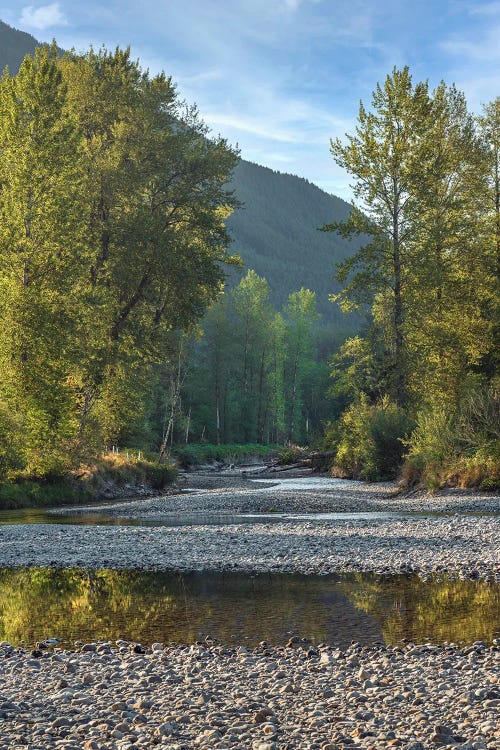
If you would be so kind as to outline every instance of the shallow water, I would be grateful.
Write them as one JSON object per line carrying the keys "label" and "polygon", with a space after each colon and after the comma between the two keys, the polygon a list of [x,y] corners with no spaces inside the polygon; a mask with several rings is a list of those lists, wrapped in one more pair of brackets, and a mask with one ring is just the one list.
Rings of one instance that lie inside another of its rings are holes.
{"label": "shallow water", "polygon": [[374,520],[399,520],[411,517],[412,514],[398,512],[308,513],[301,514],[281,513],[243,513],[239,514],[225,513],[162,513],[161,517],[129,518],[116,516],[105,512],[79,511],[73,512],[69,509],[62,514],[42,509],[20,509],[9,511],[0,511],[0,525],[27,524],[37,524],[41,523],[98,526],[125,526],[123,525],[164,527],[211,525],[224,525],[266,523],[303,520],[311,521]]}
{"label": "shallow water", "polygon": [[153,642],[191,642],[209,635],[226,643],[254,645],[263,640],[275,645],[284,644],[292,634],[315,641],[348,645],[352,640],[366,643],[381,641],[394,644],[404,638],[419,642],[471,642],[500,635],[500,585],[469,581],[433,580],[425,582],[414,576],[380,576],[373,574],[354,574],[338,576],[254,575],[205,573],[187,574],[109,570],[87,571],[76,569],[57,570],[44,568],[8,569],[0,569],[0,638],[16,645],[23,641],[28,645],[47,637],[59,637],[71,644],[76,640],[127,638],[146,644]]}

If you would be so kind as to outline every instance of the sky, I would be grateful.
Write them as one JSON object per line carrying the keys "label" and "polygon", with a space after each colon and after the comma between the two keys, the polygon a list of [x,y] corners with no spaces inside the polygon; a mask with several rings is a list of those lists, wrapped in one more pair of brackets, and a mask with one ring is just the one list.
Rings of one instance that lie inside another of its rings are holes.
{"label": "sky", "polygon": [[354,129],[360,100],[369,105],[376,82],[382,82],[395,66],[409,65],[415,82],[428,79],[433,88],[442,80],[465,92],[471,111],[476,111],[500,94],[500,0],[140,0],[134,3],[127,0],[57,0],[0,0],[0,19],[46,42],[55,37],[60,47],[79,51],[103,45],[111,48],[130,45],[134,57],[153,73],[163,70],[175,80],[180,97],[190,103],[196,103],[202,117],[215,135],[219,133],[240,149],[242,157],[271,168],[304,177],[330,193],[350,200],[349,177],[336,165],[329,151],[330,138],[342,137]]}

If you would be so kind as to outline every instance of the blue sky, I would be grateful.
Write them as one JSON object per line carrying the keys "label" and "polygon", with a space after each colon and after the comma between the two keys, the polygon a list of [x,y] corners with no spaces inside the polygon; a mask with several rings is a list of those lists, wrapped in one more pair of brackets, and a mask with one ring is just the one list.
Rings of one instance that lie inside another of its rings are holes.
{"label": "blue sky", "polygon": [[374,85],[396,66],[409,65],[415,80],[428,79],[433,86],[443,79],[465,91],[471,110],[478,112],[483,104],[500,95],[500,0],[143,0],[139,2],[82,0],[0,0],[0,19],[45,41],[55,37],[61,47],[81,50],[103,44],[110,47],[130,45],[134,56],[153,72],[163,69],[176,81],[181,97],[196,103],[207,125],[240,147],[243,157],[271,168],[303,176],[329,192],[349,199],[349,178],[335,164],[329,153],[329,139],[353,130],[360,98],[368,104]]}

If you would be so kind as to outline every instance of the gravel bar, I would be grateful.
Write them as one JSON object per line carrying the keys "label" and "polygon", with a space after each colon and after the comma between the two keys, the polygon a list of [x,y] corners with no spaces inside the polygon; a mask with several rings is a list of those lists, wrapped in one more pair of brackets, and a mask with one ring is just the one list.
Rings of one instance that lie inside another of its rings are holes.
{"label": "gravel bar", "polygon": [[397,485],[392,482],[370,483],[321,477],[251,480],[240,475],[230,476],[226,474],[191,474],[184,478],[188,487],[178,494],[118,502],[110,504],[54,509],[56,514],[98,512],[118,517],[160,520],[165,516],[183,513],[200,513],[227,514],[268,512],[293,513],[356,512],[467,513],[500,513],[500,496],[457,489],[450,490],[434,495],[419,493],[408,495],[396,495]]}
{"label": "gravel bar", "polygon": [[154,644],[149,649],[123,641],[79,644],[78,650],[17,652],[6,643],[0,644],[0,747],[12,750],[126,750],[159,746],[177,750],[200,748],[255,750],[377,750],[396,746],[411,750],[441,747],[468,750],[497,750],[500,740],[498,721],[500,702],[500,649],[497,640],[490,644],[479,642],[463,650],[453,643],[442,646],[406,643],[400,647],[351,645],[346,651],[332,646],[312,647],[296,638],[283,647],[271,647],[264,643],[251,651],[245,648],[229,649],[210,641],[187,646]]}
{"label": "gravel bar", "polygon": [[61,524],[6,525],[0,529],[0,565],[6,567],[33,566],[193,571],[295,572],[310,574],[321,574],[345,572],[416,573],[425,578],[434,573],[471,579],[500,580],[500,516],[469,517],[456,515],[398,520],[345,520],[332,522],[294,521],[216,526],[210,525],[162,527],[132,526],[73,526]]}

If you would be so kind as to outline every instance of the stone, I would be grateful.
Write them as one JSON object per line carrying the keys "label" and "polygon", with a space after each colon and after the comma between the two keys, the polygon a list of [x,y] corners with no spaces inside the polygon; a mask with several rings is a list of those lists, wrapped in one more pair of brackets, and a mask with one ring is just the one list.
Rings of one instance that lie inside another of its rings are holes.
{"label": "stone", "polygon": [[261,724],[265,722],[269,717],[273,716],[273,711],[267,708],[262,708],[257,711],[254,715],[253,720],[254,724]]}
{"label": "stone", "polygon": [[51,726],[54,728],[68,727],[72,725],[71,724],[70,720],[66,717],[59,717],[52,722]]}

